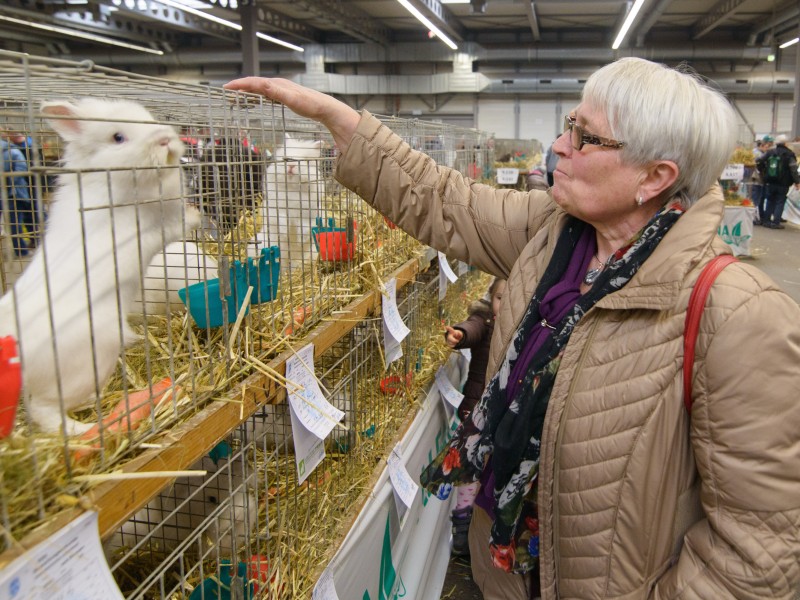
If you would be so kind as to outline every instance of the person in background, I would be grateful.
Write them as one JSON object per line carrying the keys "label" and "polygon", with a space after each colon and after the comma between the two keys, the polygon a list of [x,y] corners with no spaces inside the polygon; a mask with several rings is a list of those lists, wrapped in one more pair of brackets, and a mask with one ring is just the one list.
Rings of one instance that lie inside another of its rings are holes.
{"label": "person in background", "polygon": [[[754,225],[761,225],[765,209],[764,191],[763,180],[759,168],[754,168],[751,176],[750,187],[750,198],[756,209],[754,220]],[[764,153],[768,150],[771,138],[769,135],[762,139],[756,140],[755,146],[753,152],[756,163]]]}
{"label": "person in background", "polygon": [[800,190],[800,175],[798,171],[797,159],[793,152],[786,147],[787,136],[782,134],[775,137],[775,147],[763,154],[757,162],[757,169],[761,172],[765,186],[766,206],[764,216],[760,221],[763,226],[774,229],[785,229],[781,221],[789,187],[794,184]]}
{"label": "person in background", "polygon": [[[469,348],[471,352],[468,374],[463,390],[464,397],[457,411],[462,422],[466,420],[483,394],[486,382],[486,371],[489,360],[489,353],[495,318],[499,311],[505,286],[505,280],[496,277],[489,287],[485,297],[472,303],[468,310],[468,318],[463,322],[450,326],[445,326],[445,340],[448,346],[455,349]],[[456,504],[451,515],[453,527],[453,553],[462,556],[469,555],[468,530],[472,515],[472,506],[479,488],[478,481],[457,488]]]}
{"label": "person in background", "polygon": [[[333,172],[337,180],[411,235],[442,252],[507,281],[504,300],[495,323],[485,392],[479,403],[419,479],[424,488],[444,499],[455,486],[481,481],[469,532],[472,574],[485,599],[572,598],[659,599],[794,598],[800,582],[800,435],[800,306],[763,273],[743,260],[725,268],[709,291],[692,366],[694,393],[691,413],[683,403],[684,322],[692,289],[709,261],[732,250],[716,235],[724,214],[724,196],[716,181],[731,156],[737,136],[737,116],[727,99],[684,68],[677,70],[642,59],[626,56],[592,73],[552,149],[559,157],[551,190],[525,192],[480,184],[418,152],[366,110],[359,112],[338,100],[285,79],[248,77],[227,83],[225,88],[260,94],[328,127],[341,152]],[[746,348],[748,369],[735,357]]]}
{"label": "person in background", "polygon": [[0,151],[2,155],[2,169],[0,173],[8,204],[9,213],[6,217],[11,230],[11,240],[14,251],[17,256],[26,256],[35,245],[34,214],[34,206],[30,193],[30,171],[23,151],[10,141],[13,134],[6,133],[3,139],[0,139]]}

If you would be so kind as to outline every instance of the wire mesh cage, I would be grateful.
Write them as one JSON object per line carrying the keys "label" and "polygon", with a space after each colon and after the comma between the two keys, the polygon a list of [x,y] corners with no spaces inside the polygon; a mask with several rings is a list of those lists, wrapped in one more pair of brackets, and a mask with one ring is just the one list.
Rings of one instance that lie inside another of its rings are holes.
{"label": "wire mesh cage", "polygon": [[[359,500],[372,483],[376,463],[380,464],[413,407],[416,388],[404,374],[429,380],[432,367],[440,363],[431,351],[432,337],[440,337],[436,324],[441,317],[437,301],[438,277],[434,268],[430,275],[402,289],[397,305],[412,334],[403,343],[405,357],[388,373],[404,373],[403,384],[390,388],[379,385],[387,376],[379,349],[381,342],[374,320],[363,320],[316,359],[316,370],[328,391],[330,400],[344,410],[346,430],[335,430],[326,440],[326,458],[302,484],[298,484],[290,421],[275,416],[287,404],[269,405],[253,415],[196,466],[210,471],[207,479],[180,479],[106,540],[106,550],[116,578],[127,598],[190,598],[194,600],[226,597],[221,590],[235,588],[242,598],[287,598],[310,597],[319,565],[324,563],[344,534]],[[454,303],[463,309],[462,293],[477,281],[468,281],[451,290]]]}
{"label": "wire mesh cage", "polygon": [[[112,547],[115,563],[130,565],[120,554],[126,548],[184,557],[187,539],[210,539],[224,529],[226,510],[255,522],[216,545],[240,559],[263,552],[250,539],[269,530],[261,520],[270,493],[262,471],[237,467],[240,485],[229,479],[226,496],[217,484],[258,447],[261,458],[292,455],[281,369],[287,354],[326,327],[335,324],[321,360],[322,381],[332,402],[346,412],[345,427],[333,431],[330,454],[352,454],[379,426],[385,408],[353,401],[370,384],[373,395],[406,390],[421,357],[418,347],[376,380],[372,369],[381,364],[377,328],[369,315],[384,281],[400,268],[415,276],[420,245],[331,178],[336,149],[321,126],[260,98],[124,73],[92,65],[0,52],[0,127],[6,150],[0,173],[0,284],[0,342],[13,337],[10,350],[20,354],[22,390],[2,390],[11,399],[22,398],[13,430],[0,443],[0,549],[7,550],[38,527],[79,510],[89,496],[100,509],[101,534],[126,534]],[[383,116],[405,140],[467,170],[490,159],[476,157],[475,148],[489,150],[484,133]],[[157,464],[176,471],[202,463],[221,438],[230,440],[232,456],[207,466],[208,476],[166,485],[171,478],[161,475],[144,484],[116,483],[112,470],[134,471]],[[295,479],[286,478],[284,488],[299,495]],[[216,488],[217,504],[198,499]],[[10,367],[9,355],[0,353],[0,368]],[[197,559],[211,560],[196,542]],[[125,493],[136,498],[133,503],[115,501]],[[139,544],[140,538],[157,529],[150,542]],[[216,573],[226,556],[213,556]],[[416,283],[397,296],[403,302]]]}

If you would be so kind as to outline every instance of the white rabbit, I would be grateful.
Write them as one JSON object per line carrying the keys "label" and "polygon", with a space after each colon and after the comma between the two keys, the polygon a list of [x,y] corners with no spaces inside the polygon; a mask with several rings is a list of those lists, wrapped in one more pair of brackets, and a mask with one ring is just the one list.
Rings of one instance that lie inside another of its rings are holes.
{"label": "white rabbit", "polygon": [[44,103],[41,111],[64,141],[63,167],[50,212],[44,240],[25,272],[0,302],[0,335],[14,335],[19,342],[28,415],[45,431],[57,431],[65,418],[67,434],[74,435],[91,427],[61,414],[87,403],[93,393],[99,392],[116,365],[121,348],[137,338],[124,318],[139,289],[141,266],[149,264],[155,254],[168,243],[183,238],[200,223],[199,213],[183,201],[179,163],[184,147],[173,128],[157,123],[143,106],[129,101],[112,101],[87,98],[74,103],[62,101]]}
{"label": "white rabbit", "polygon": [[205,254],[194,242],[182,241],[170,243],[163,252],[156,254],[148,267],[143,280],[144,286],[133,302],[131,308],[132,313],[140,315],[143,311],[143,302],[148,315],[162,315],[185,306],[178,295],[178,290],[198,282],[218,278],[217,262],[213,256]]}
{"label": "white rabbit", "polygon": [[255,246],[250,245],[250,256],[257,257],[263,247],[277,244],[280,248],[283,265],[299,265],[313,256],[315,249],[311,229],[315,222],[320,204],[323,200],[325,187],[320,164],[324,142],[293,139],[287,133],[283,145],[276,148],[273,159],[265,170],[265,197],[261,207],[262,229],[257,233]]}
{"label": "white rabbit", "polygon": [[208,471],[206,478],[190,477],[177,478],[170,488],[152,500],[104,542],[104,551],[110,566],[114,559],[118,559],[121,549],[129,550],[141,542],[143,548],[161,550],[165,555],[177,548],[184,541],[194,537],[200,539],[203,549],[216,549],[221,557],[230,557],[245,547],[247,535],[255,529],[258,516],[258,506],[253,479],[255,472],[251,471],[247,481],[244,475],[241,456],[216,462],[206,455],[189,469]]}
{"label": "white rabbit", "polygon": [[[276,449],[294,452],[294,443],[288,399],[280,404],[267,404],[252,417],[254,439],[257,446],[265,448],[269,450]],[[355,418],[349,392],[343,384],[333,390],[324,379],[323,384],[332,394],[327,400],[334,406],[345,413],[340,425],[336,426],[330,434],[329,439],[343,449],[349,448],[349,438],[354,435],[352,428]]]}

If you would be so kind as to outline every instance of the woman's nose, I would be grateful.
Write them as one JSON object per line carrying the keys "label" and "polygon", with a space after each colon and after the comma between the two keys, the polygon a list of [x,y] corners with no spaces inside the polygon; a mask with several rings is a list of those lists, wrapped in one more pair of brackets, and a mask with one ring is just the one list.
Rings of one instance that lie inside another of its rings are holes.
{"label": "woman's nose", "polygon": [[570,154],[573,150],[571,140],[571,131],[568,129],[561,133],[553,144],[553,151],[560,156],[565,156]]}

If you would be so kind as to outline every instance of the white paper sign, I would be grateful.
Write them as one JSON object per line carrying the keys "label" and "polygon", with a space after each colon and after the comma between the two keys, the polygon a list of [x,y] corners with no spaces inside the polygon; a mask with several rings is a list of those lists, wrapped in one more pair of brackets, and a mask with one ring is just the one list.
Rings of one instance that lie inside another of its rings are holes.
{"label": "white paper sign", "polygon": [[497,175],[496,179],[498,184],[516,184],[518,180],[519,176],[519,169],[509,168],[497,168]]}
{"label": "white paper sign", "polygon": [[314,373],[314,345],[309,343],[286,361],[286,378],[292,385],[288,386],[290,405],[305,428],[316,435],[319,439],[324,439],[344,416],[343,412],[329,403],[323,394]]}
{"label": "white paper sign", "polygon": [[729,164],[725,166],[720,177],[721,180],[730,180],[739,181],[743,180],[744,176],[744,164]]}
{"label": "white paper sign", "polygon": [[326,568],[322,575],[315,586],[312,595],[312,600],[339,600],[334,583],[334,578],[332,569]]}
{"label": "white paper sign", "polygon": [[461,403],[464,397],[452,384],[444,369],[440,366],[435,375],[435,379],[437,387],[440,393],[445,400],[454,407],[457,408]]}
{"label": "white paper sign", "polygon": [[392,336],[384,320],[382,324],[384,348],[384,352],[385,366],[388,368],[390,364],[403,356],[402,345],[396,340]]}
{"label": "white paper sign", "polygon": [[438,254],[440,269],[445,275],[450,283],[454,283],[457,281],[458,277],[449,264],[447,258],[445,254],[440,251]]}
{"label": "white paper sign", "polygon": [[298,479],[298,483],[301,484],[306,480],[309,475],[324,459],[326,455],[324,440],[319,438],[313,433],[306,429],[295,413],[290,403],[290,415],[295,454],[295,460]]}
{"label": "white paper sign", "polygon": [[458,263],[458,271],[457,271],[459,276],[466,274],[469,270],[469,266],[468,264],[464,262],[459,260]]}
{"label": "white paper sign", "polygon": [[0,572],[0,600],[123,600],[124,596],[120,593],[106,562],[99,536],[96,511],[88,511],[15,560]]}
{"label": "white paper sign", "polygon": [[412,480],[405,467],[402,457],[402,450],[397,445],[390,454],[387,460],[390,480],[395,491],[406,508],[410,508],[419,490],[419,486]]}
{"label": "white paper sign", "polygon": [[394,278],[384,284],[387,291],[388,297],[382,296],[382,308],[383,320],[394,339],[398,342],[402,342],[409,334],[410,330],[403,321],[398,309],[396,299],[396,280]]}
{"label": "white paper sign", "polygon": [[321,392],[314,373],[314,344],[308,344],[286,361],[286,378],[289,383],[287,387],[295,452],[295,459],[299,483],[303,482],[325,457],[324,439],[344,416],[343,412],[330,404]]}

